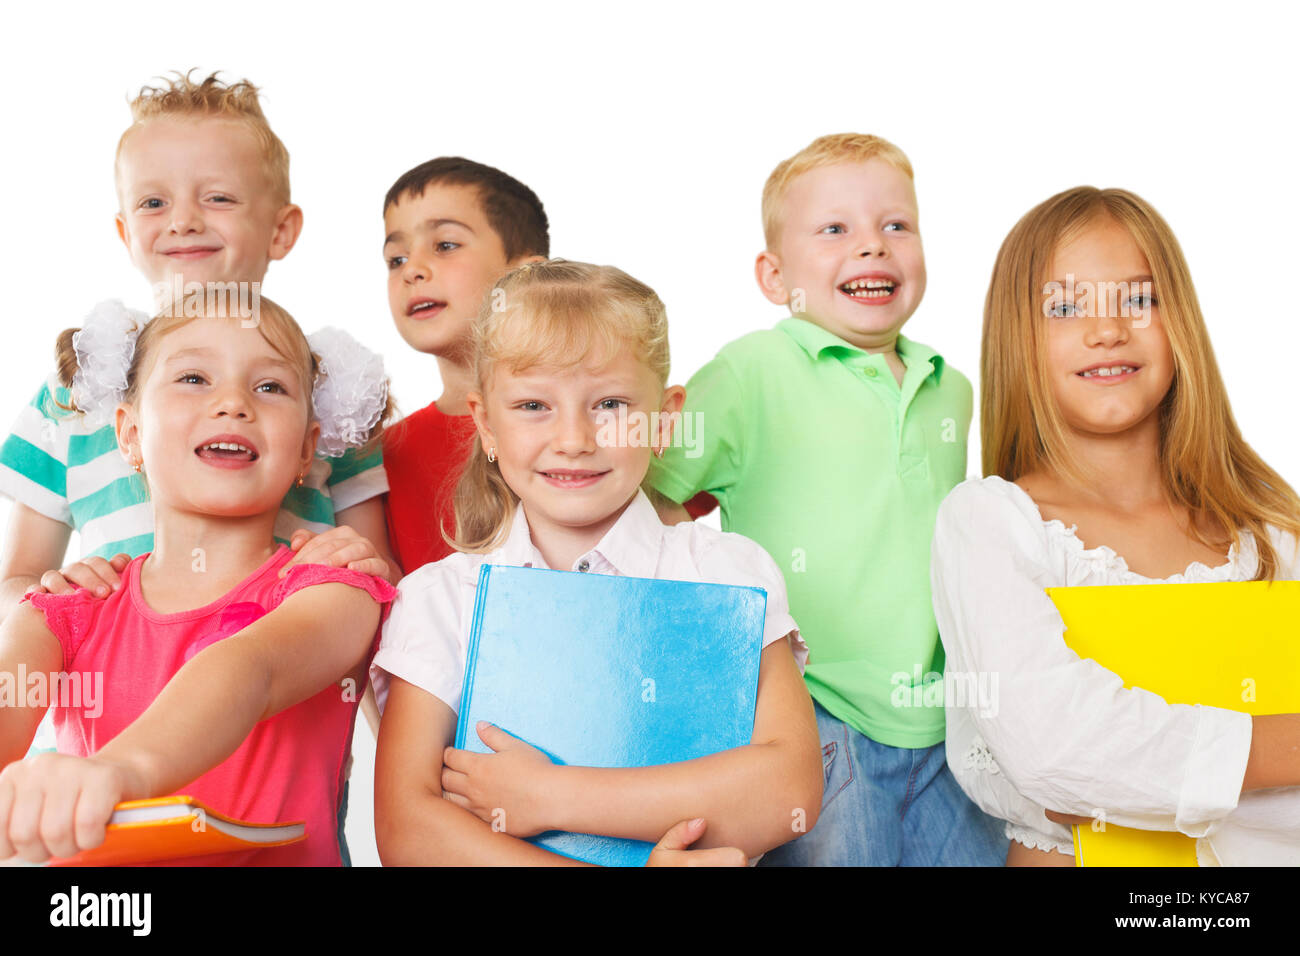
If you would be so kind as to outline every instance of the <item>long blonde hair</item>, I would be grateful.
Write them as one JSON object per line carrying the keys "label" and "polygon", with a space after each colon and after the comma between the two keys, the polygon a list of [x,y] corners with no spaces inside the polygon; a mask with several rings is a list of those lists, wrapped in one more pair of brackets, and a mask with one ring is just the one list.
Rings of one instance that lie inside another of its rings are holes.
{"label": "long blonde hair", "polygon": [[[1013,228],[998,253],[986,299],[981,357],[981,432],[983,473],[1013,481],[1042,467],[1076,484],[1087,484],[1088,467],[1070,453],[1063,419],[1048,381],[1042,305],[1051,262],[1059,244],[1099,218],[1110,217],[1127,229],[1149,264],[1174,362],[1174,378],[1159,410],[1159,460],[1163,489],[1171,504],[1195,517],[1209,518],[1239,545],[1242,528],[1253,533],[1260,557],[1256,580],[1272,579],[1277,571],[1277,556],[1267,533],[1267,524],[1300,535],[1300,500],[1293,489],[1248,446],[1235,422],[1183,253],[1168,224],[1146,201],[1125,190],[1078,187],[1053,196],[1030,211]],[[1214,546],[1198,520],[1192,520],[1192,532],[1204,545]]]}
{"label": "long blonde hair", "polygon": [[[498,281],[485,300],[473,328],[473,365],[478,393],[486,395],[497,366],[517,371],[538,366],[562,371],[589,362],[600,365],[629,348],[657,375],[661,385],[666,383],[670,364],[666,313],[662,302],[651,288],[614,267],[555,259],[517,268]],[[451,546],[464,553],[493,551],[507,535],[519,500],[485,451],[477,434],[454,496],[455,535],[442,534]]]}

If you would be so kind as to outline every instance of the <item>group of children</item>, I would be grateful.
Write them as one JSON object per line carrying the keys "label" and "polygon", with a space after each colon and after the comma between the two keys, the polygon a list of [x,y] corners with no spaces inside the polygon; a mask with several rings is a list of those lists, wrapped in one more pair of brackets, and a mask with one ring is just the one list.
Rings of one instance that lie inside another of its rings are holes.
{"label": "group of children", "polygon": [[[398,177],[383,202],[390,313],[404,341],[437,359],[442,396],[394,424],[379,359],[337,331],[306,336],[288,312],[264,296],[250,308],[184,289],[256,285],[297,240],[303,215],[290,201],[287,152],[266,123],[252,85],[183,78],[141,92],[117,153],[118,231],[136,266],[163,297],[153,319],[107,303],[59,340],[59,370],[22,412],[0,453],[0,489],[15,500],[0,562],[0,673],[104,675],[103,707],[54,706],[58,753],[28,751],[46,707],[0,698],[0,859],[66,857],[99,843],[116,802],[182,791],[246,821],[307,820],[306,842],[198,862],[331,865],[348,862],[342,829],[353,725],[368,677],[377,703],[376,838],[384,863],[574,863],[523,839],[552,828],[652,841],[651,865],[982,865],[1072,863],[1066,824],[1101,806],[1116,820],[1212,838],[1246,817],[1255,836],[1215,845],[1223,862],[1252,862],[1298,819],[1300,715],[1260,717],[1166,703],[1071,653],[1044,588],[1056,585],[1299,577],[1300,498],[1246,446],[1233,422],[1181,253],[1167,226],[1142,199],[1120,190],[1071,189],[1034,208],[1009,235],[995,265],[985,313],[981,414],[986,479],[964,482],[973,388],[938,352],[900,334],[924,297],[926,274],[911,163],[897,147],[873,135],[826,135],[775,168],[761,197],[765,246],[755,265],[761,292],[791,316],[728,345],[684,387],[670,385],[666,309],[652,290],[618,268],[550,259],[547,212],[532,190],[499,170],[461,158],[436,158]],[[479,567],[487,563],[755,586],[767,592],[752,743],[681,764],[631,768],[563,767],[500,727],[478,725],[487,756],[453,748],[454,739]],[[1004,693],[993,712],[910,694],[946,668],[999,673]],[[1044,290],[1066,276],[1141,286],[1120,311]],[[672,440],[685,415],[698,417],[698,444]],[[724,533],[690,520],[718,506]],[[75,528],[83,556],[57,570]],[[652,423],[609,437],[611,419]]]}

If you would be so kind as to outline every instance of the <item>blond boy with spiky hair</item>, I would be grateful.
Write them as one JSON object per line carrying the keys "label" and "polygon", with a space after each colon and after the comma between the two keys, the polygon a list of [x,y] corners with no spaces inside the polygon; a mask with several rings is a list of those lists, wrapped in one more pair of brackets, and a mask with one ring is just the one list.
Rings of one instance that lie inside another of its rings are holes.
{"label": "blond boy with spiky hair", "polygon": [[[135,266],[153,286],[155,311],[200,286],[242,289],[255,296],[271,261],[281,259],[293,248],[302,226],[302,211],[290,201],[288,152],[268,124],[259,102],[257,88],[246,80],[227,85],[214,74],[198,82],[179,74],[161,86],[143,88],[131,104],[133,122],[120,139],[116,158],[117,230]],[[0,451],[0,492],[14,499],[0,562],[0,617],[17,604],[24,591],[35,586],[60,594],[80,585],[104,596],[121,584],[118,574],[129,559],[153,549],[152,515],[142,480],[119,455],[112,425],[91,425],[72,413],[70,385],[56,371],[21,412]],[[396,564],[389,559],[381,496],[388,490],[380,450],[330,459],[320,457],[284,501],[275,529],[278,538],[302,549],[294,562],[316,562],[396,577]],[[58,571],[73,531],[79,531],[82,559]]]}
{"label": "blond boy with spiky hair", "polygon": [[116,228],[137,269],[153,284],[155,305],[162,308],[173,295],[176,283],[261,282],[271,261],[283,258],[292,249],[302,228],[302,211],[290,201],[289,153],[269,125],[260,105],[257,88],[245,79],[227,86],[214,74],[195,84],[186,74],[161,87],[144,87],[131,104],[133,123],[121,136],[116,153],[115,180],[119,201]]}
{"label": "blond boy with spiky hair", "polygon": [[[791,317],[729,344],[688,382],[685,414],[698,416],[701,450],[670,447],[649,472],[654,489],[679,503],[708,492],[721,506],[722,527],[760,542],[784,570],[793,616],[812,650],[805,678],[815,702],[826,773],[823,805],[816,829],[764,857],[763,865],[1001,865],[1008,845],[1000,827],[968,801],[945,765],[943,652],[930,603],[929,550],[937,507],[950,489],[965,478],[967,436],[974,401],[970,382],[932,349],[900,334],[924,297],[926,277],[911,163],[899,148],[877,136],[842,134],[822,137],[776,167],[764,188],[762,206],[766,246],[756,259],[757,283],[770,302],[790,308]],[[801,808],[791,808],[792,825],[798,833]]]}

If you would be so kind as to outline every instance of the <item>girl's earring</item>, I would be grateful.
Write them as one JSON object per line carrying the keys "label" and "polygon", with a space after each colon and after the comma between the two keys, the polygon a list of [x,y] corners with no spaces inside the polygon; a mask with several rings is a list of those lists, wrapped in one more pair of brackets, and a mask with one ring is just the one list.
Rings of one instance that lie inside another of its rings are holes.
{"label": "girl's earring", "polygon": [[302,487],[304,482],[304,473],[300,473],[296,481],[296,487]]}
{"label": "girl's earring", "polygon": [[138,459],[133,459],[132,466],[133,464],[133,471],[137,474],[141,473],[142,469],[142,462]]}
{"label": "girl's earring", "polygon": [[494,463],[496,460],[496,450],[495,445],[488,450],[487,455],[487,459],[489,463]]}

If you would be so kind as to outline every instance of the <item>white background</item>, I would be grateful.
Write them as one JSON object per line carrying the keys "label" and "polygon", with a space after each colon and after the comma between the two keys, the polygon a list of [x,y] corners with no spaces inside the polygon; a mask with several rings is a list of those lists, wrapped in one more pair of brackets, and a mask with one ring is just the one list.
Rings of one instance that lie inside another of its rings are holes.
{"label": "white background", "polygon": [[[305,233],[288,259],[272,265],[264,289],[307,327],[342,326],[385,355],[401,408],[418,409],[439,394],[434,361],[410,351],[392,329],[386,302],[380,205],[397,175],[433,155],[459,154],[500,167],[533,187],[551,216],[553,255],[616,264],[655,287],[669,307],[675,378],[682,383],[725,342],[783,317],[756,288],[751,266],[761,244],[758,197],[771,167],[822,133],[852,130],[880,134],[902,146],[914,163],[929,276],[928,291],[906,334],[937,348],[976,382],[983,297],[997,247],[1019,216],[1052,193],[1080,184],[1127,187],[1151,201],[1168,220],[1186,251],[1237,417],[1248,440],[1293,484],[1300,483],[1295,404],[1297,316],[1288,294],[1299,250],[1294,8],[1280,3],[896,4],[842,3],[494,3],[276,4],[265,2],[8,5],[5,10],[3,196],[0,260],[9,322],[0,354],[0,416],[17,413],[50,368],[54,337],[103,297],[146,308],[149,290],[115,236],[112,161],[131,95],[160,72],[193,67],[260,84],[269,121],[290,150],[293,198],[305,211]],[[349,830],[356,863],[376,861],[369,828],[372,746],[360,725]],[[978,471],[978,434],[972,434],[970,471]]]}

